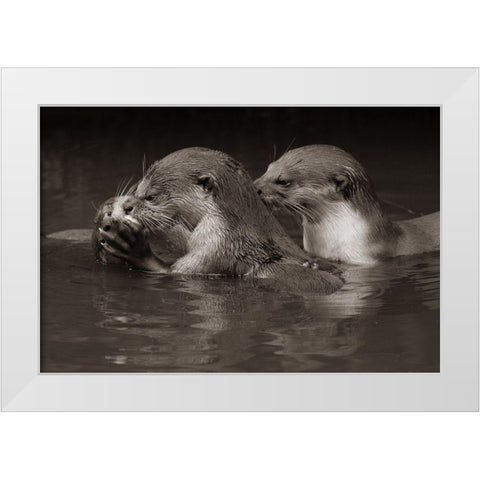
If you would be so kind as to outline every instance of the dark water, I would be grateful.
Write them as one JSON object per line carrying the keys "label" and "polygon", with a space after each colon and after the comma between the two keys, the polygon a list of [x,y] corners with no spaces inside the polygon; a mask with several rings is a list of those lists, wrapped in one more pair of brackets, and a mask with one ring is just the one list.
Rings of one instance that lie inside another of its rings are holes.
{"label": "dark water", "polygon": [[[99,266],[94,261],[89,244],[41,238],[41,370],[45,372],[111,372],[262,371],[373,372],[439,371],[439,254],[431,254],[393,260],[374,267],[349,267],[345,274],[347,282],[342,290],[330,296],[297,295],[272,291],[269,286],[231,278],[187,278],[179,276],[157,276],[129,270],[122,266]],[[295,137],[294,147],[314,143],[332,143],[346,149],[366,165],[388,214],[396,219],[412,218],[405,208],[417,213],[429,213],[439,209],[439,109],[375,108],[256,109],[42,108],[41,119],[41,235],[61,230],[92,227],[94,206],[113,194],[118,184],[126,177],[139,178],[144,153],[151,162],[179,148],[198,145],[224,150],[243,162],[254,179],[262,173],[274,155],[279,156]],[[293,237],[300,241],[301,233],[297,223],[289,217],[284,223]]]}

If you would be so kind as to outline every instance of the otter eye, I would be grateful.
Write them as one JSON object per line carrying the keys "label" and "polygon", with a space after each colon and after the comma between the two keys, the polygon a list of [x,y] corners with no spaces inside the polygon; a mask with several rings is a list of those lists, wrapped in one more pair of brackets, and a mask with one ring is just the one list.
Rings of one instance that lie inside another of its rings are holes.
{"label": "otter eye", "polygon": [[153,195],[149,195],[145,197],[145,200],[149,201],[153,201],[155,198],[155,196]]}
{"label": "otter eye", "polygon": [[291,182],[283,179],[278,178],[280,179],[277,179],[275,183],[282,186],[289,186]]}

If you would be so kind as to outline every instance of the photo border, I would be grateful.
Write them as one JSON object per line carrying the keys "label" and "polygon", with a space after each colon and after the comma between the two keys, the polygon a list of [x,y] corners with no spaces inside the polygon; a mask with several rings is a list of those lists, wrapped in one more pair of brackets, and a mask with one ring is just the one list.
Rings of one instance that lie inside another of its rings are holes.
{"label": "photo border", "polygon": [[[247,69],[243,68],[175,69],[2,69],[2,409],[9,411],[157,411],[373,411],[478,410],[478,69]],[[55,374],[39,373],[39,239],[39,105],[169,106],[441,106],[441,310],[441,373],[81,373]]]}

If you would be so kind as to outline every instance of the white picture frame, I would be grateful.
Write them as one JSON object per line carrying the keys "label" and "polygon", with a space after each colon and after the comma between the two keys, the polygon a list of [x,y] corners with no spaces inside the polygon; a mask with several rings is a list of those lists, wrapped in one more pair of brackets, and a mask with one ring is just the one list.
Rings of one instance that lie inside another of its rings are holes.
{"label": "white picture frame", "polygon": [[[2,69],[2,409],[8,411],[297,411],[478,411],[478,108],[478,69],[86,69]],[[39,105],[316,105],[321,106],[344,105],[414,105],[441,106],[442,131],[441,248],[441,355],[440,373],[218,373],[53,374],[39,373],[39,306]]]}

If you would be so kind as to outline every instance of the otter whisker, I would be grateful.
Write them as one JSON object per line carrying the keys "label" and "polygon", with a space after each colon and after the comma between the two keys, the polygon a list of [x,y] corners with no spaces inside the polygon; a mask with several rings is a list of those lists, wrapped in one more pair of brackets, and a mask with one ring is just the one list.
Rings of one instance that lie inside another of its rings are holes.
{"label": "otter whisker", "polygon": [[117,197],[117,196],[121,196],[121,191],[123,190],[125,183],[126,182],[128,177],[124,177],[118,185],[114,196]]}
{"label": "otter whisker", "polygon": [[153,232],[159,229],[167,229],[172,227],[175,223],[173,219],[166,217],[162,215],[157,215],[153,212],[147,212],[142,215],[139,219],[140,222],[148,231]]}
{"label": "otter whisker", "polygon": [[131,186],[125,193],[126,196],[130,196],[133,195],[137,187],[139,182],[136,182],[131,185]]}
{"label": "otter whisker", "polygon": [[125,191],[128,187],[132,181],[133,179],[133,177],[130,177],[124,184],[122,189],[119,194],[119,196],[123,196],[125,193]]}
{"label": "otter whisker", "polygon": [[119,190],[119,185],[118,183],[114,193],[114,197],[115,197],[119,196],[117,195]]}
{"label": "otter whisker", "polygon": [[380,198],[380,202],[397,208],[403,210],[412,215],[416,215],[421,216],[425,215],[421,212],[418,212],[418,213],[401,204],[388,200],[382,198],[381,200]]}
{"label": "otter whisker", "polygon": [[309,221],[315,221],[315,216],[304,206],[300,204],[296,203],[294,203],[286,199],[285,200],[285,206],[291,210],[299,214],[304,217]]}
{"label": "otter whisker", "polygon": [[283,154],[284,156],[286,152],[290,150],[290,149],[293,145],[296,139],[296,136],[295,136],[290,143],[284,152]]}

